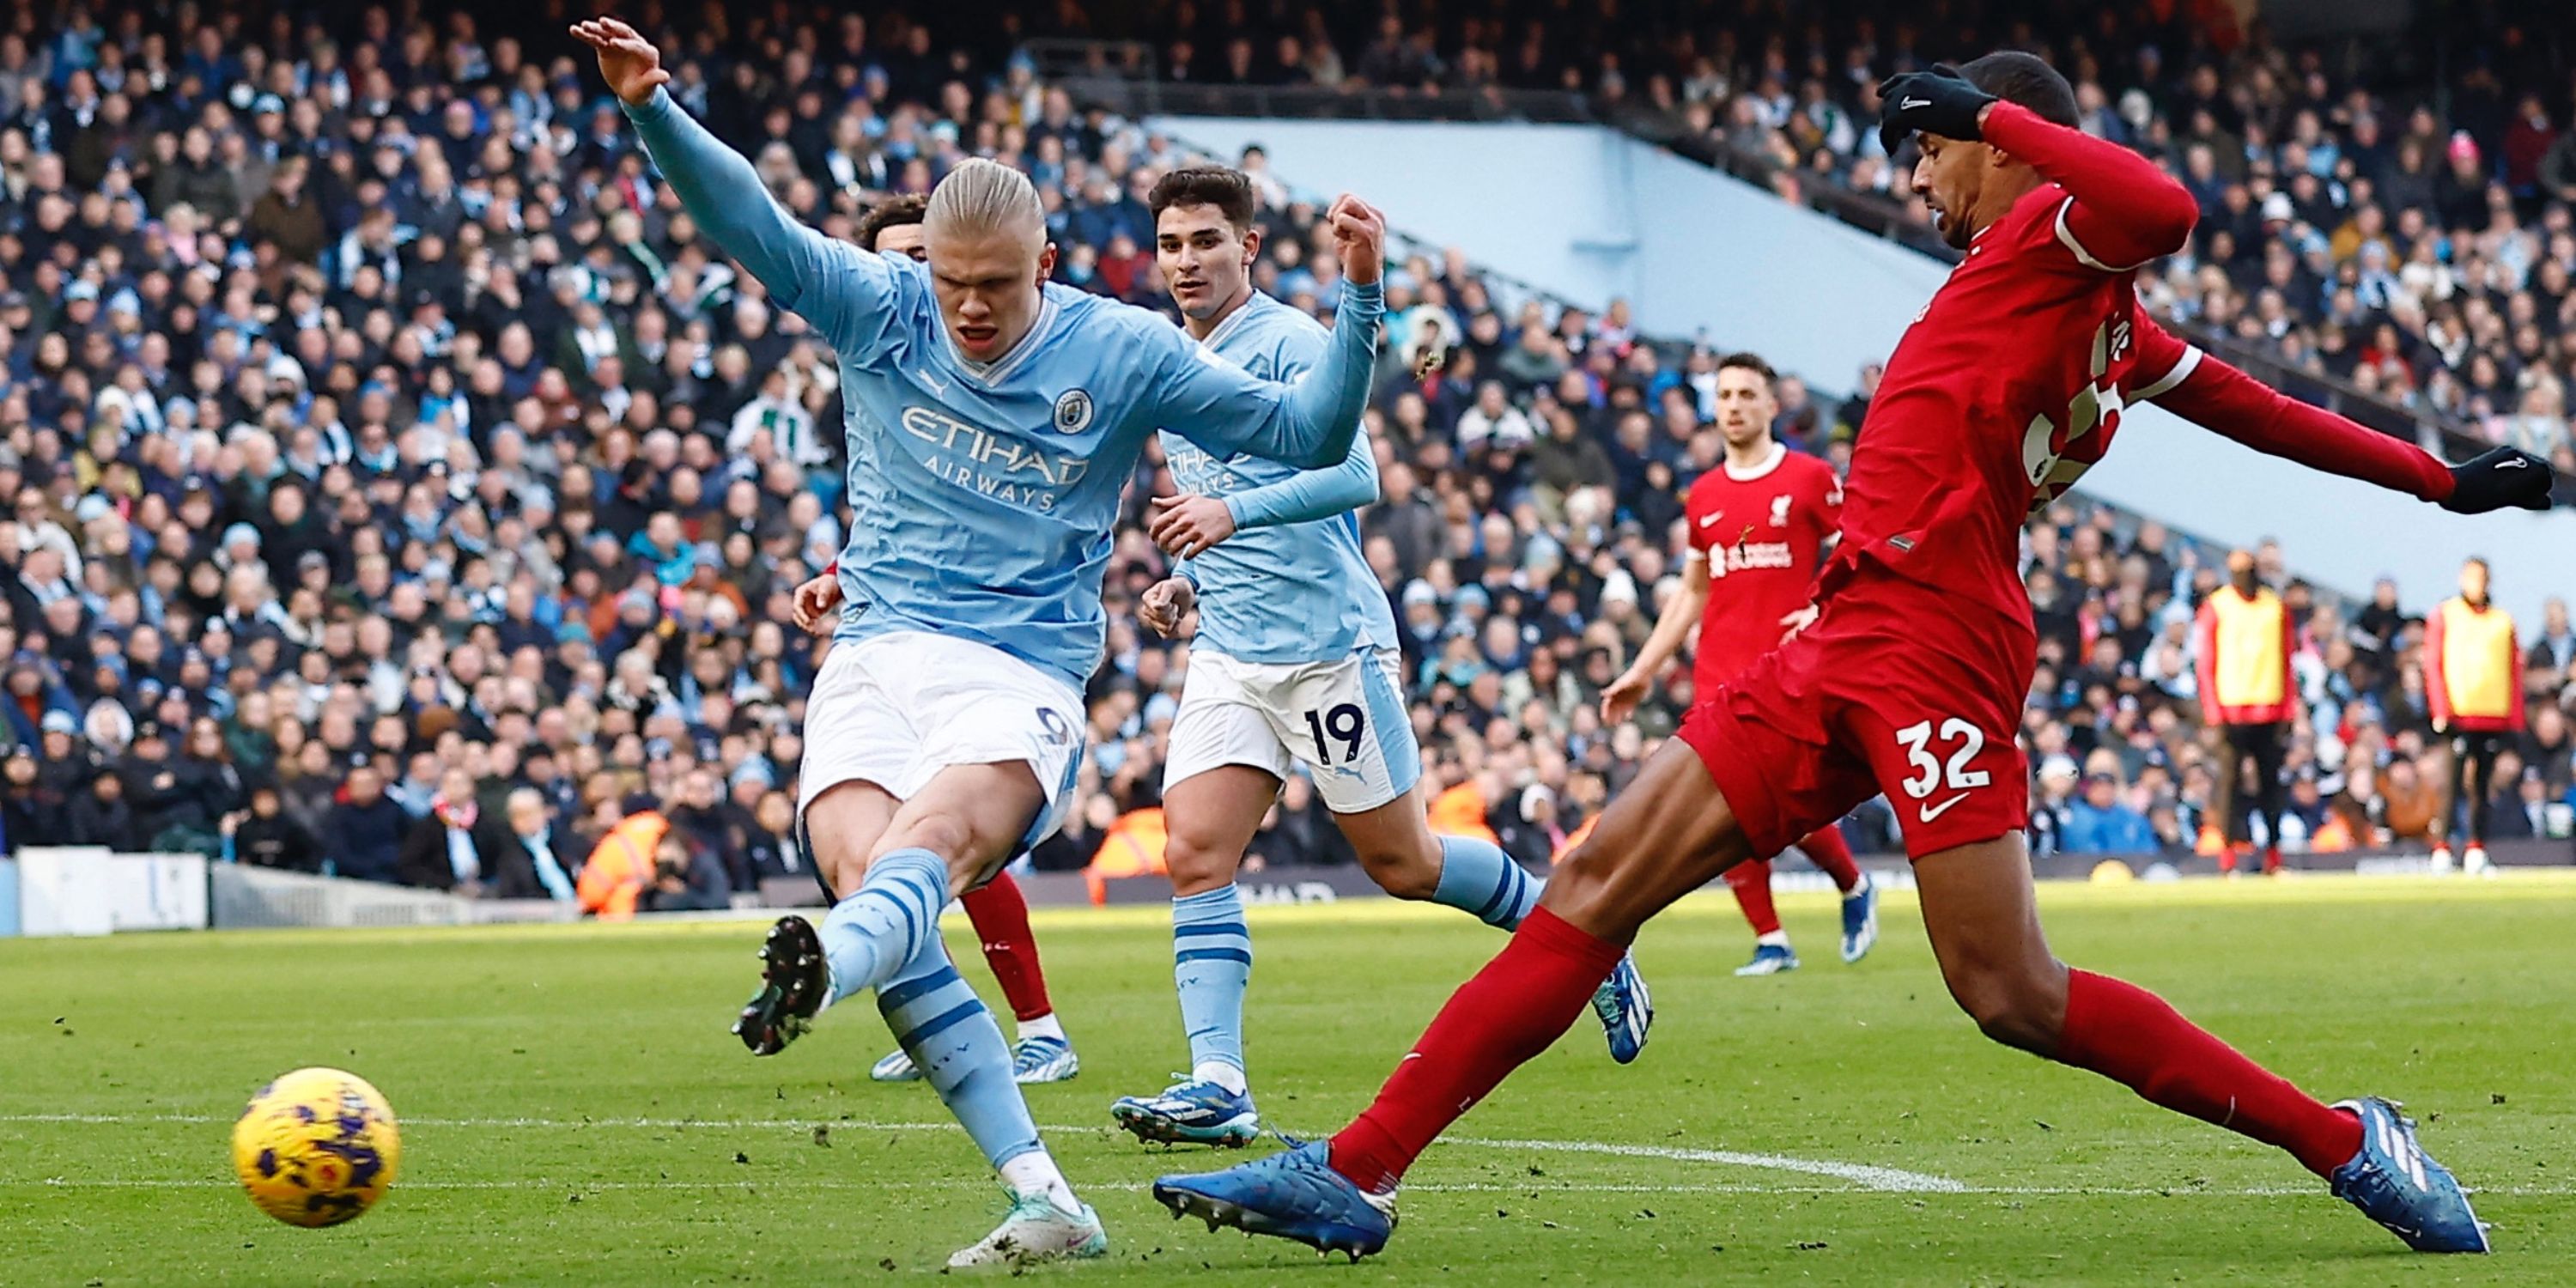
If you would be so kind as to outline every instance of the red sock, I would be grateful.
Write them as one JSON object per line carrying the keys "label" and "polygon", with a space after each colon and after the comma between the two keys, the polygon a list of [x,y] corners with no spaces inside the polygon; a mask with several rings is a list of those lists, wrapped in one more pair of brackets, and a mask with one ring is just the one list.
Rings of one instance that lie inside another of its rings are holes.
{"label": "red sock", "polygon": [[1372,1192],[1390,1191],[1429,1142],[1516,1069],[1542,1052],[1572,1026],[1626,949],[1586,933],[1541,908],[1530,913],[1498,956],[1456,992],[1383,1087],[1373,1104],[1330,1142],[1329,1165],[1337,1172]]}
{"label": "red sock", "polygon": [[1828,825],[1797,842],[1797,847],[1813,864],[1831,877],[1840,891],[1848,894],[1860,884],[1860,873],[1849,846],[1837,827]]}
{"label": "red sock", "polygon": [[2361,1146],[2361,1129],[2356,1115],[2326,1106],[2189,1021],[2156,995],[2115,978],[2070,970],[2066,1016],[2057,1060],[2120,1081],[2152,1103],[2229,1129],[2290,1152],[2304,1166],[2323,1177],[2349,1160]]}
{"label": "red sock", "polygon": [[1024,895],[1008,873],[1001,873],[985,886],[961,897],[960,902],[978,934],[984,954],[1019,1022],[1044,1018],[1052,1012]]}
{"label": "red sock", "polygon": [[1772,864],[1767,860],[1746,860],[1728,869],[1724,875],[1740,906],[1746,919],[1759,936],[1780,933],[1781,927],[1771,888]]}

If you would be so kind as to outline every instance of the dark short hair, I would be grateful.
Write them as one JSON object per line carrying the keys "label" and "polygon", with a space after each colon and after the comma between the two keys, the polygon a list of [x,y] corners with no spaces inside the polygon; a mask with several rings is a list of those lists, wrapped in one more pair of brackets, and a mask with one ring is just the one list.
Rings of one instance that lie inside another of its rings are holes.
{"label": "dark short hair", "polygon": [[1776,390],[1778,375],[1774,368],[1765,360],[1753,352],[1745,351],[1727,355],[1718,361],[1716,370],[1739,369],[1749,371],[1759,375],[1763,380],[1767,390]]}
{"label": "dark short hair", "polygon": [[1976,87],[2003,100],[2020,105],[2046,121],[2068,127],[2078,125],[2078,111],[2074,91],[2065,77],[2039,57],[2022,51],[2000,49],[1971,61],[1959,69],[1962,75]]}
{"label": "dark short hair", "polygon": [[875,251],[880,234],[887,228],[923,223],[926,214],[927,198],[917,194],[902,194],[887,198],[868,210],[854,230],[854,239],[863,250]]}
{"label": "dark short hair", "polygon": [[1247,175],[1236,169],[1219,166],[1199,166],[1174,169],[1156,182],[1148,195],[1148,207],[1157,220],[1166,209],[1176,206],[1210,205],[1216,207],[1238,232],[1251,226],[1257,205],[1256,195]]}

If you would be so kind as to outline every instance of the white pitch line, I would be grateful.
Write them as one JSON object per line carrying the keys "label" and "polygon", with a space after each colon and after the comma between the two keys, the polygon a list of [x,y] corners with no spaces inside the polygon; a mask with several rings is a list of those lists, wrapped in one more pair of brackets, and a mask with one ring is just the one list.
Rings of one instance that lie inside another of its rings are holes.
{"label": "white pitch line", "polygon": [[1574,1141],[1512,1140],[1459,1137],[1441,1138],[1441,1143],[1502,1149],[1580,1153],[1707,1163],[1817,1175],[1849,1181],[1866,1189],[1894,1192],[1964,1193],[1968,1187],[1956,1179],[1886,1167],[1760,1153]]}

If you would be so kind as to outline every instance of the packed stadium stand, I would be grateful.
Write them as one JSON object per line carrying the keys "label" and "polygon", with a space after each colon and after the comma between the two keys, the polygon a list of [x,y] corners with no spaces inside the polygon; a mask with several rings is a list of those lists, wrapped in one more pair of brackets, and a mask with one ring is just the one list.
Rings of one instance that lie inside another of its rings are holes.
{"label": "packed stadium stand", "polygon": [[[0,644],[7,657],[0,809],[7,844],[169,849],[374,880],[453,886],[452,835],[485,850],[478,891],[586,903],[583,857],[622,839],[681,840],[644,905],[704,908],[805,870],[792,821],[801,703],[822,643],[791,626],[786,596],[840,549],[841,412],[830,355],[696,235],[560,26],[377,5],[302,11],[39,0],[0,24]],[[1254,93],[1284,113],[1531,115],[1613,122],[1849,222],[1920,223],[1875,129],[1874,81],[1940,52],[2027,45],[2071,72],[2093,132],[2136,146],[2185,177],[2204,213],[2193,247],[2141,281],[2153,309],[2288,390],[2462,458],[2480,442],[2523,446],[2572,474],[2567,389],[2576,378],[2576,84],[2563,20],[2542,40],[2538,6],[2477,5],[2440,48],[2305,47],[2236,29],[2221,7],[1948,4],[1937,23],[1875,4],[1657,6],[1615,25],[1530,6],[1461,6],[1426,24],[1370,9],[1182,1],[1140,15],[941,7],[929,22],[806,4],[711,9],[710,22],[651,33],[682,57],[672,88],[800,217],[840,236],[882,195],[924,192],[962,157],[1002,157],[1037,180],[1066,283],[1148,306],[1163,300],[1143,194],[1185,152],[1134,119],[1200,90]],[[1680,673],[1630,723],[1604,728],[1596,696],[1643,640],[1680,561],[1679,491],[1715,464],[1713,351],[1517,285],[1458,251],[1422,246],[1388,280],[1389,331],[1370,420],[1386,492],[1364,517],[1368,554],[1403,628],[1414,723],[1443,793],[1434,816],[1543,866],[1673,729],[1691,693]],[[2194,610],[2223,581],[2226,551],[2078,495],[2032,525],[2027,573],[2043,645],[2027,721],[2038,849],[2114,848],[2212,852],[2231,829],[2199,690]],[[2283,843],[2300,850],[2422,842],[2452,804],[2424,684],[2423,625],[2390,588],[2350,601],[2301,582],[2299,532],[2251,553],[2294,624]],[[1079,810],[1037,865],[1082,868],[1108,838],[1147,826],[1186,653],[1137,627],[1136,597],[1169,570],[1140,521],[1169,474],[1149,457],[1117,537]],[[2521,629],[2527,722],[2496,764],[2494,834],[2567,836],[2575,637],[2559,601]],[[1339,274],[1311,192],[1249,155],[1268,230],[1257,285],[1329,316]],[[1871,391],[1827,399],[1791,377],[1775,430],[1793,450],[1845,460]],[[1274,866],[1349,861],[1308,783],[1294,779],[1252,850]],[[1845,822],[1864,850],[1893,845],[1883,810]]]}

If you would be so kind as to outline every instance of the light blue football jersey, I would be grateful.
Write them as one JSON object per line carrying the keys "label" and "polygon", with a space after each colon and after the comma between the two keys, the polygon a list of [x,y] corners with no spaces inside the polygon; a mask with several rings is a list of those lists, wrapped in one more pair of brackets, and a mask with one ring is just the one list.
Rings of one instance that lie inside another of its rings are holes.
{"label": "light blue football jersey", "polygon": [[905,257],[877,255],[799,224],[766,195],[750,165],[659,92],[644,107],[627,109],[651,157],[704,232],[837,350],[849,438],[850,535],[840,567],[847,602],[836,640],[915,630],[984,643],[1029,661],[1080,690],[1102,655],[1106,623],[1099,596],[1119,500],[1149,434],[1166,427],[1226,458],[1245,453],[1328,467],[1346,459],[1365,403],[1383,296],[1377,285],[1344,290],[1332,343],[1309,377],[1290,385],[1259,379],[1201,346],[1159,314],[1049,283],[1034,327],[1009,351],[988,364],[957,353],[938,309],[928,268]]}
{"label": "light blue football jersey", "polygon": [[[1169,430],[1161,442],[1180,489],[1225,499],[1238,527],[1234,536],[1187,561],[1186,572],[1199,591],[1199,645],[1245,662],[1284,664],[1337,660],[1357,650],[1395,646],[1397,629],[1385,595],[1365,562],[1356,507],[1375,501],[1379,488],[1374,451],[1363,432],[1340,467],[1309,471],[1240,451],[1224,458]],[[1331,345],[1331,332],[1301,311],[1256,291],[1201,343],[1260,379],[1288,382],[1320,362]]]}

